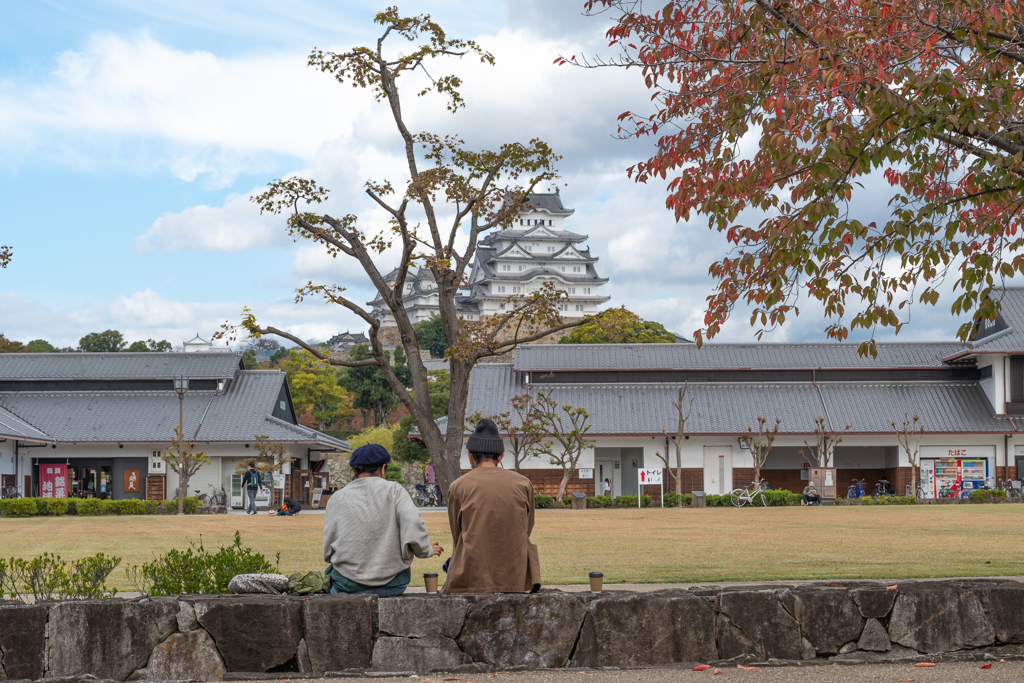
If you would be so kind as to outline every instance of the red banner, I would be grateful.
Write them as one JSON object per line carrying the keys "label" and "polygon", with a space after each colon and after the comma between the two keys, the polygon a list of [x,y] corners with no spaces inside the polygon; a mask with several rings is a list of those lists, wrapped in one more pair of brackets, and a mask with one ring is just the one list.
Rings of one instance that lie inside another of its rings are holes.
{"label": "red banner", "polygon": [[52,465],[47,464],[39,466],[40,472],[40,483],[39,490],[41,498],[67,498],[67,464]]}

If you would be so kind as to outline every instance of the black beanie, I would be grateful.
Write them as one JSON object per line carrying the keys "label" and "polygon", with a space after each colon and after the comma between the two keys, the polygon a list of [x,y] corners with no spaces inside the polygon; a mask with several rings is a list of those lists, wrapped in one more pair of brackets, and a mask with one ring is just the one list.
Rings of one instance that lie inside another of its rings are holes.
{"label": "black beanie", "polygon": [[484,453],[498,455],[504,453],[504,444],[499,431],[495,423],[490,418],[483,418],[477,425],[474,432],[469,438],[467,444],[467,449],[474,454]]}

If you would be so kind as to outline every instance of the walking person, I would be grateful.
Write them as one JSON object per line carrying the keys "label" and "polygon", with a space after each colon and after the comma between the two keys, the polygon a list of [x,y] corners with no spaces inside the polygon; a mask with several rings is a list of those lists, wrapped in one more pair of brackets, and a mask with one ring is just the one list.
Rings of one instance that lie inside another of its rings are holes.
{"label": "walking person", "polygon": [[257,515],[256,498],[257,492],[262,486],[262,478],[255,465],[255,461],[251,461],[245,474],[242,481],[242,485],[246,490],[248,503],[247,504],[247,514]]}

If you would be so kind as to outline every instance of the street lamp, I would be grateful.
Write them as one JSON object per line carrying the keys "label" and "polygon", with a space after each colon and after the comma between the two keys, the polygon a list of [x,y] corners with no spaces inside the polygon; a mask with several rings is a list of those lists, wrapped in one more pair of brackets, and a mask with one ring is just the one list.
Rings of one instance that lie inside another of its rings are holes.
{"label": "street lamp", "polygon": [[188,378],[182,376],[173,379],[174,390],[177,394],[179,398],[179,428],[182,433],[182,439],[183,437],[183,399],[188,390],[189,384]]}

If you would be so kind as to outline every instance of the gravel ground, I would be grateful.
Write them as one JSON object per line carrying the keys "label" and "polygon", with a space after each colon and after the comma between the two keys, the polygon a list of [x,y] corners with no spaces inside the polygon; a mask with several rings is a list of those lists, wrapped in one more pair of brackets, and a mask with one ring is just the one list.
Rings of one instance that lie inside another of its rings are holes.
{"label": "gravel ground", "polygon": [[457,674],[449,676],[424,676],[409,678],[361,678],[327,679],[343,683],[444,683],[555,683],[679,683],[683,681],[722,681],[779,682],[852,683],[869,682],[972,683],[976,681],[1015,682],[1024,681],[1024,662],[993,663],[991,669],[981,669],[981,662],[941,663],[926,668],[904,663],[893,664],[829,665],[794,667],[765,667],[754,670],[741,670],[734,667],[721,669],[721,674],[715,676],[714,669],[698,672],[689,669],[669,668],[639,669],[616,671],[570,671],[500,672],[496,674]]}

